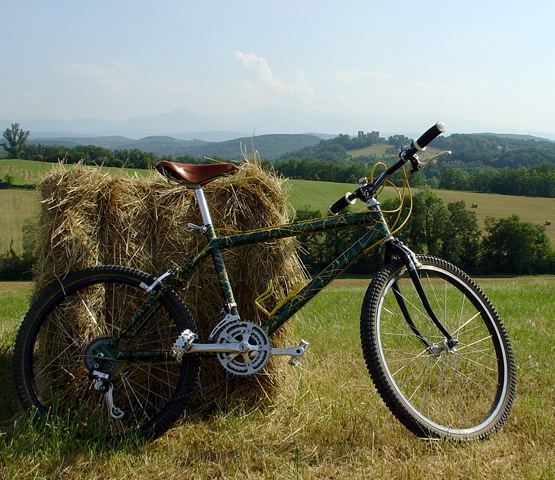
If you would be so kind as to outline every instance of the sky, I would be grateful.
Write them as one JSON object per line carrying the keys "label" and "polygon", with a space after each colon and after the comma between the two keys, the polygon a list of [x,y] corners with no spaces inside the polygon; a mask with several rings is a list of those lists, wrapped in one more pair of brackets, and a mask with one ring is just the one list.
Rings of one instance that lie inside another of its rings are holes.
{"label": "sky", "polygon": [[0,56],[3,66],[0,78],[0,120],[92,118],[121,121],[136,116],[157,115],[181,108],[205,116],[233,117],[264,106],[295,108],[307,112],[369,114],[386,117],[450,116],[494,126],[500,131],[545,132],[555,135],[555,37],[552,24],[555,13],[554,0],[519,1],[513,0],[384,0],[257,0],[23,0],[17,1],[0,0]]}

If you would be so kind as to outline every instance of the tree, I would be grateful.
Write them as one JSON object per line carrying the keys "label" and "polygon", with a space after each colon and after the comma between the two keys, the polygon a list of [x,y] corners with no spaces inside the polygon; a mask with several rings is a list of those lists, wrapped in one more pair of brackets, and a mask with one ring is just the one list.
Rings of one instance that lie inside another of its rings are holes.
{"label": "tree", "polygon": [[403,135],[393,135],[388,138],[388,144],[392,145],[396,148],[400,148],[401,147],[410,145],[411,141],[409,138]]}
{"label": "tree", "polygon": [[0,144],[8,153],[12,158],[19,158],[23,151],[28,137],[29,137],[30,133],[29,131],[25,131],[21,129],[19,123],[14,123],[8,128],[4,131],[3,136],[7,141],[9,143],[4,143]]}
{"label": "tree", "polygon": [[454,167],[448,164],[444,164],[441,170],[439,181],[439,188],[443,189],[454,190],[468,190],[468,186],[470,178],[470,175],[466,172],[459,168]]}
{"label": "tree", "polygon": [[496,220],[488,216],[485,221],[485,230],[486,234],[482,243],[482,251],[483,261],[487,273],[500,273],[524,275],[528,274],[553,273],[554,263],[554,253],[551,247],[549,239],[545,233],[545,227],[533,225],[529,222],[523,222],[518,215],[513,214],[510,218]]}
{"label": "tree", "polygon": [[[411,216],[406,226],[400,234],[401,239],[406,238],[410,247],[417,251],[434,255],[440,255],[444,238],[450,215],[449,211],[441,198],[429,189],[425,189],[413,196],[413,204]],[[404,205],[405,209],[409,205]]]}
{"label": "tree", "polygon": [[476,271],[479,264],[479,254],[481,242],[481,234],[478,223],[476,212],[467,210],[464,201],[450,202],[447,207],[450,213],[449,223],[447,225],[444,234],[442,249],[442,257],[458,266],[468,272],[472,272]]}

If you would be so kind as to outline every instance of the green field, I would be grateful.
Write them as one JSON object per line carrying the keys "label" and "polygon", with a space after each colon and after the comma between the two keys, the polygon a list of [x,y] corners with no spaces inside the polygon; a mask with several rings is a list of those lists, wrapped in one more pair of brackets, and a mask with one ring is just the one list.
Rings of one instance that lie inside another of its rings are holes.
{"label": "green field", "polygon": [[22,252],[21,239],[22,229],[27,218],[36,217],[40,211],[40,197],[37,191],[31,190],[16,190],[0,189],[0,203],[1,207],[0,226],[0,255],[9,250],[13,240],[12,249],[19,254]]}
{"label": "green field", "polygon": [[[34,189],[0,189],[0,206],[1,210],[0,221],[0,255],[8,250],[11,244],[14,251],[19,255],[22,251],[21,241],[22,229],[26,219],[38,216],[40,212],[40,196]],[[10,176],[14,185],[37,185],[51,169],[59,164],[43,163],[34,161],[7,159],[0,159],[0,180],[5,181],[6,174]],[[122,169],[99,167],[109,172],[128,174],[148,175],[150,171],[144,170]]]}
{"label": "green field", "polygon": [[30,422],[21,414],[11,380],[10,366],[14,334],[27,306],[29,291],[23,283],[17,290],[5,290],[0,286],[0,478],[85,480],[121,478],[136,480],[160,478],[282,480],[339,479],[343,480],[378,479],[420,480],[433,478],[486,480],[495,479],[550,479],[555,477],[554,434],[555,412],[555,380],[553,361],[555,304],[552,300],[555,278],[490,280],[482,285],[504,319],[515,353],[518,395],[506,425],[488,440],[460,444],[419,439],[402,427],[386,408],[372,385],[360,352],[358,319],[364,286],[330,287],[296,315],[290,343],[295,346],[301,337],[312,343],[297,369],[288,367],[285,359],[270,360],[283,363],[283,374],[277,377],[278,388],[254,406],[237,402],[210,415],[192,412],[166,434],[151,444],[135,446],[88,441],[75,437],[70,425],[54,421],[44,423]]}
{"label": "green field", "polygon": [[[523,197],[444,190],[433,190],[447,204],[451,202],[464,201],[468,209],[476,213],[481,229],[486,217],[505,218],[515,214],[519,215],[521,220],[544,226],[552,245],[555,246],[555,199],[551,198],[529,197]],[[314,209],[319,209],[323,213],[327,212],[328,207],[348,191],[352,191],[358,187],[355,185],[298,180],[288,180],[291,187],[290,199],[293,206],[298,209],[307,205]],[[393,189],[387,187],[379,198],[383,199],[394,196]],[[553,225],[545,225],[548,220]],[[473,204],[477,204],[477,208],[472,208]]]}
{"label": "green field", "polygon": [[[546,226],[546,233],[555,247],[555,199],[545,198],[522,197],[443,190],[436,190],[437,194],[447,203],[464,199],[467,207],[476,213],[481,226],[486,216],[505,218],[513,214],[519,215],[523,221],[528,221],[534,224],[544,225],[549,220],[553,224]],[[21,253],[21,229],[26,218],[39,214],[38,194],[31,190],[0,190],[0,203],[2,210],[0,221],[0,253],[7,251],[12,240],[14,251]],[[326,213],[330,205],[349,191],[356,189],[358,185],[326,182],[295,180],[288,180],[286,184],[290,190],[290,202],[293,210],[308,208]],[[14,184],[31,183],[38,183],[45,173],[54,164],[42,164],[38,162],[19,160],[0,160],[0,179],[8,174],[15,178]],[[148,174],[144,169],[140,171],[110,168],[105,170],[118,172]],[[386,189],[381,196],[382,200],[395,194],[392,189]],[[477,204],[478,208],[471,208],[472,204]]]}

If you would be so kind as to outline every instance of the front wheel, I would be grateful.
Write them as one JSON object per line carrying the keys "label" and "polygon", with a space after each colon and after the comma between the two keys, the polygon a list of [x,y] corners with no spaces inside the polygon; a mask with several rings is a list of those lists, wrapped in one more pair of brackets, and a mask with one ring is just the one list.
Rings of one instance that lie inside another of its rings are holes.
{"label": "front wheel", "polygon": [[456,345],[449,344],[427,313],[404,264],[399,260],[392,261],[379,272],[368,288],[361,311],[361,341],[366,364],[377,390],[388,407],[401,423],[418,436],[465,440],[484,438],[501,427],[507,418],[515,393],[515,368],[511,346],[502,322],[488,298],[470,277],[448,262],[431,256],[416,256],[421,265],[418,271],[424,291],[436,316],[456,341]]}
{"label": "front wheel", "polygon": [[105,354],[112,349],[111,339],[143,308],[145,312],[138,325],[123,336],[115,348],[121,351],[168,351],[184,328],[194,330],[193,322],[187,309],[175,292],[169,291],[153,304],[149,306],[151,295],[144,290],[155,278],[137,270],[115,266],[104,266],[78,271],[47,288],[32,305],[21,326],[16,339],[13,361],[13,373],[16,390],[24,408],[37,411],[40,415],[55,414],[65,419],[74,426],[78,434],[87,436],[122,437],[131,433],[152,439],[166,431],[183,412],[195,388],[199,367],[198,360],[189,358],[179,362],[172,358],[154,361],[138,360],[122,361]]}

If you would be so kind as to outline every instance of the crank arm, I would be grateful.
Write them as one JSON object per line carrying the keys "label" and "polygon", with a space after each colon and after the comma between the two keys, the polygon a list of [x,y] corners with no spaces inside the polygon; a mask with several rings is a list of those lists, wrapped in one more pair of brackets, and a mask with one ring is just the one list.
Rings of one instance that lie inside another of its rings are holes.
{"label": "crank arm", "polygon": [[299,346],[295,347],[283,348],[272,348],[270,352],[272,356],[273,355],[288,355],[292,358],[289,359],[289,364],[293,366],[297,365],[301,359],[302,356],[305,352],[309,344],[306,340],[301,340]]}
{"label": "crank arm", "polygon": [[200,344],[192,343],[188,349],[185,353],[194,353],[192,352],[201,353],[243,353],[249,350],[258,350],[258,346],[254,345],[248,345],[244,343],[233,343],[220,343]]}
{"label": "crank arm", "polygon": [[298,347],[280,348],[272,348],[271,351],[271,355],[288,355],[292,356],[299,357],[303,355],[305,351],[305,348],[301,346],[296,346]]}

